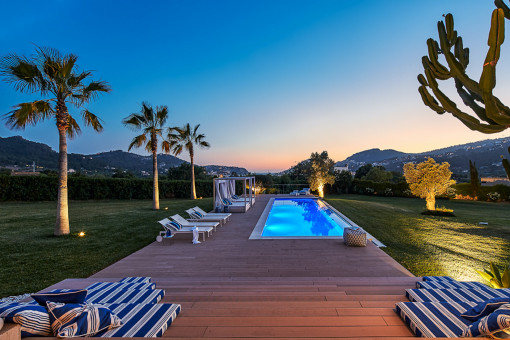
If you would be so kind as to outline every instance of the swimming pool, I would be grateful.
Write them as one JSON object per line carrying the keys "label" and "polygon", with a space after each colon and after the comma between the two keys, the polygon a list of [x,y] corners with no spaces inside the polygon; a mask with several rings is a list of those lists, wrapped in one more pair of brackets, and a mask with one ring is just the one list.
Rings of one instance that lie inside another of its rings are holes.
{"label": "swimming pool", "polygon": [[261,233],[259,238],[296,237],[309,237],[313,238],[318,237],[322,238],[327,237],[343,237],[343,227],[351,227],[351,224],[333,211],[321,200],[310,198],[275,198],[272,202],[269,212]]}

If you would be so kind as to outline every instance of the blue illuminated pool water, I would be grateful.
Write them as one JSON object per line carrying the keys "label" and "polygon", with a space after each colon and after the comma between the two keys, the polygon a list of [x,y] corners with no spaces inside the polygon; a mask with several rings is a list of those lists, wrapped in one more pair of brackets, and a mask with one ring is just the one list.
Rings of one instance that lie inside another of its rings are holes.
{"label": "blue illuminated pool water", "polygon": [[329,236],[338,237],[343,235],[343,227],[350,227],[350,224],[328,208],[322,201],[310,198],[276,198],[273,203],[261,236],[264,237],[324,237]]}

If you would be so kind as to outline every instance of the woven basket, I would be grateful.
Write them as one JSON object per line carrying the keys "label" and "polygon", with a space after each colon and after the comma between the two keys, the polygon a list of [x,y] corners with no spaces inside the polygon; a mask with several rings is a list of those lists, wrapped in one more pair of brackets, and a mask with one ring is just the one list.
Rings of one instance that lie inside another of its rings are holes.
{"label": "woven basket", "polygon": [[345,228],[344,230],[343,237],[345,245],[353,247],[365,247],[367,244],[367,237],[366,233],[363,229],[359,228],[353,229],[355,228]]}

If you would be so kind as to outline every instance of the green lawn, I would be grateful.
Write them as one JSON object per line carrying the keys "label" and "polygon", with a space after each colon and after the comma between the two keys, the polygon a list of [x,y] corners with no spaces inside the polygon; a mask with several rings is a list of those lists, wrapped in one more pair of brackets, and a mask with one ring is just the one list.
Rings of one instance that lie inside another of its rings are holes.
{"label": "green lawn", "polygon": [[[152,211],[152,201],[141,200],[121,201],[74,201],[69,204],[72,236],[54,237],[53,233],[56,216],[56,202],[18,203],[4,202],[0,204],[0,297],[37,291],[66,278],[87,277],[154,241],[156,236],[161,229],[156,222],[160,219],[178,213],[186,217],[184,210],[197,205],[209,211],[212,205],[212,199],[193,200],[163,200],[159,203],[162,210]],[[81,238],[76,235],[83,230],[87,237]]]}
{"label": "green lawn", "polygon": [[[436,202],[438,206],[454,209],[455,217],[435,217],[420,215],[425,207],[425,201],[420,199],[398,198],[354,195],[326,196],[328,202],[387,246],[382,249],[414,274],[418,276],[429,275],[448,275],[465,280],[481,280],[475,270],[481,270],[486,267],[490,261],[494,261],[501,266],[508,265],[510,258],[510,204],[467,201],[454,201],[440,200]],[[479,225],[478,222],[488,222],[488,225]]]}

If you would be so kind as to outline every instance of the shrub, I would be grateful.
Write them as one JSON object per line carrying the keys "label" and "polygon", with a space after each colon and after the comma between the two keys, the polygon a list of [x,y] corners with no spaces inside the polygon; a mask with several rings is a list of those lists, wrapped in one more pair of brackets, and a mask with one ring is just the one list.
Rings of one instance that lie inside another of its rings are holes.
{"label": "shrub", "polygon": [[452,209],[448,209],[444,207],[440,207],[442,208],[437,208],[434,210],[426,210],[421,213],[423,215],[439,216],[448,217],[455,217],[455,214],[454,214]]}

